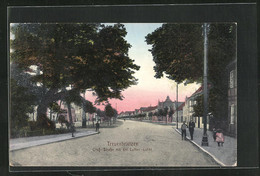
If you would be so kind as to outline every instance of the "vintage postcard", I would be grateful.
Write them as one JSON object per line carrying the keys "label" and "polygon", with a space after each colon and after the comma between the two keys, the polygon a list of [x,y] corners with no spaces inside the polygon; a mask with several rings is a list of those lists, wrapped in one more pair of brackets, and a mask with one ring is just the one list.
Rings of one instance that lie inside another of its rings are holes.
{"label": "vintage postcard", "polygon": [[225,22],[219,23],[206,21],[201,23],[65,23],[10,23],[10,105],[9,128],[9,163],[11,167],[30,166],[57,167],[61,166],[104,167],[231,167],[237,166],[237,22]]}

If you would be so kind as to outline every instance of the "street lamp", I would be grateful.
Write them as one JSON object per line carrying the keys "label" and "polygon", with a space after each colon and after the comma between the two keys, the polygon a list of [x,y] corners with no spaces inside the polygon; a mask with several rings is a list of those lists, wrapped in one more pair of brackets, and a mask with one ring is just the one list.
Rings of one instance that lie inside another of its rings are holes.
{"label": "street lamp", "polygon": [[208,146],[207,126],[207,122],[208,106],[208,89],[207,91],[208,86],[207,75],[208,69],[207,69],[208,45],[208,39],[207,37],[209,25],[206,23],[204,23],[203,26],[204,44],[204,65],[203,82],[203,87],[204,103],[203,120],[204,126],[204,130],[202,140],[202,146]]}
{"label": "street lamp", "polygon": [[176,118],[177,125],[176,127],[178,130],[178,84],[177,82],[176,89],[176,111],[177,115],[176,113],[177,117],[176,115],[177,120]]}
{"label": "street lamp", "polygon": [[[82,101],[82,128],[86,128],[86,113],[84,109],[84,104]],[[85,90],[83,94],[84,99],[85,101]]]}

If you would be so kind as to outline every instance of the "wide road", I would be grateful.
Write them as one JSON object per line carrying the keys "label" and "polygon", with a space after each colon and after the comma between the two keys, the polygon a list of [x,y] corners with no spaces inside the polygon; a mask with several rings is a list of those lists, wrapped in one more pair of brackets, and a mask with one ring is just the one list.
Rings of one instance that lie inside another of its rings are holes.
{"label": "wide road", "polygon": [[181,140],[181,136],[170,126],[160,125],[143,122],[139,122],[127,120],[120,126],[115,128],[100,128],[100,134],[54,143],[29,148],[10,152],[10,158],[11,162],[24,166],[159,166],[188,166],[218,166],[216,162],[191,143],[189,141]]}

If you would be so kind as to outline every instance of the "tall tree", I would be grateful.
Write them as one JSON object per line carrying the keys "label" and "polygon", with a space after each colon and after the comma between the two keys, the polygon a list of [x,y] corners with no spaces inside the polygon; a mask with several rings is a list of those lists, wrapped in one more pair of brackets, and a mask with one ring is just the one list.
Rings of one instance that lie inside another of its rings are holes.
{"label": "tall tree", "polygon": [[148,114],[149,120],[152,120],[153,112],[149,112]]}
{"label": "tall tree", "polygon": [[163,116],[165,116],[165,119],[167,125],[167,121],[168,109],[170,109],[166,106],[163,110]]}
{"label": "tall tree", "polygon": [[115,115],[115,111],[112,107],[111,104],[107,104],[105,107],[105,112],[106,116],[110,119],[109,120],[111,126],[111,118]]}
{"label": "tall tree", "polygon": [[163,109],[159,109],[158,114],[159,118],[160,116],[160,120],[161,122],[163,115],[164,117],[164,113]]}
{"label": "tall tree", "polygon": [[26,88],[17,84],[17,81],[13,79],[11,79],[11,81],[10,90],[12,95],[11,98],[11,102],[10,106],[11,110],[11,117],[10,121],[11,129],[11,135],[13,136],[16,131],[28,125],[28,120],[29,118],[28,113],[32,113],[33,109],[33,105],[35,104],[36,98],[34,95],[30,94],[30,91]]}
{"label": "tall tree", "polygon": [[[162,26],[146,36],[146,40],[147,44],[152,45],[151,51],[155,65],[154,69],[156,73],[155,78],[162,78],[164,75],[178,83],[180,83],[188,80],[190,83],[195,82],[201,83],[203,75],[203,40],[201,24],[163,24]],[[211,109],[214,115],[218,119],[222,119],[227,116],[227,92],[226,67],[231,61],[235,59],[236,47],[236,23],[217,23],[210,25],[209,39],[208,64],[208,78],[210,85],[210,102],[212,107]]]}
{"label": "tall tree", "polygon": [[37,110],[37,116],[45,116],[46,111],[49,103],[59,100],[64,100],[68,97],[77,96],[86,89],[94,91],[98,98],[97,99],[98,102],[105,101],[111,98],[117,98],[122,99],[121,91],[137,83],[137,79],[133,75],[140,67],[135,65],[133,60],[128,57],[128,50],[131,46],[124,38],[127,33],[123,25],[119,24],[108,26],[97,24],[18,24],[11,27],[11,31],[15,37],[11,42],[11,48],[13,51],[11,54],[11,61],[24,71],[29,71],[35,67],[39,70],[38,74],[34,75],[31,80],[32,81],[46,87],[46,91],[40,101]]}
{"label": "tall tree", "polygon": [[170,107],[169,116],[171,119],[171,123],[172,121],[172,117],[174,113],[173,109],[171,108]]}

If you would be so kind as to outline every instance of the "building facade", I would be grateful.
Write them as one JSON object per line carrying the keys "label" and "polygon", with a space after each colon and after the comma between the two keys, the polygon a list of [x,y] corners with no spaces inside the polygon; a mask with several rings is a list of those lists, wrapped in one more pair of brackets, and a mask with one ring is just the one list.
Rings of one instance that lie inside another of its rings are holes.
{"label": "building facade", "polygon": [[[203,117],[200,117],[194,116],[194,111],[193,106],[197,104],[196,99],[199,96],[203,94],[203,90],[202,86],[194,92],[190,97],[186,97],[185,100],[185,106],[183,108],[183,115],[186,122],[187,122],[191,120],[193,120],[195,123],[195,127],[199,128],[203,128]],[[207,121],[208,123],[208,120]],[[208,124],[207,125],[208,127]]]}
{"label": "building facade", "polygon": [[231,136],[237,136],[237,62],[238,61],[234,60],[227,66],[228,78],[228,124],[229,122],[228,128],[228,132],[229,132]]}

